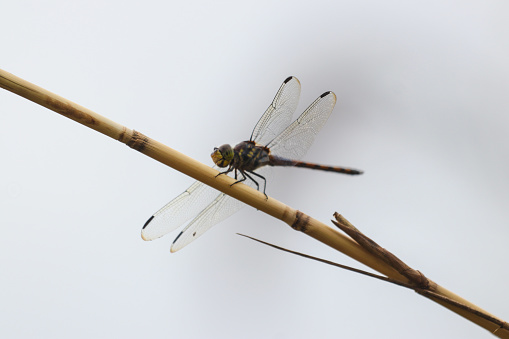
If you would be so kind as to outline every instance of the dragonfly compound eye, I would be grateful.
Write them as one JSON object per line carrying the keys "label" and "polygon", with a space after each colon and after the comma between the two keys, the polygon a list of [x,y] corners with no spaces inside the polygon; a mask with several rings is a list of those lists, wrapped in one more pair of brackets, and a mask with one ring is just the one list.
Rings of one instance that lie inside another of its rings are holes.
{"label": "dragonfly compound eye", "polygon": [[231,146],[227,144],[223,145],[218,148],[214,148],[214,152],[210,155],[216,165],[222,168],[227,167],[231,162],[233,160],[234,154],[233,150]]}

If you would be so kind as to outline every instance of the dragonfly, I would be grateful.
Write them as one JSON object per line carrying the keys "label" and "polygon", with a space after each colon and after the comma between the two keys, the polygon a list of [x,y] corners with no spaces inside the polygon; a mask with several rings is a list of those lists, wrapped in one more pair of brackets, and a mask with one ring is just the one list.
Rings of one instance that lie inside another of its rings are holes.
{"label": "dragonfly", "polygon": [[[329,91],[322,94],[292,123],[291,121],[300,97],[301,85],[296,77],[291,76],[284,80],[275,97],[252,131],[250,139],[239,143],[233,148],[228,144],[216,147],[211,155],[217,169],[226,168],[220,175],[230,175],[236,179],[235,184],[242,182],[260,191],[259,181],[263,181],[263,193],[265,194],[267,179],[272,176],[271,166],[290,166],[355,175],[362,174],[362,171],[350,168],[322,165],[300,161],[312,144],[319,131],[326,123],[336,103],[336,95]],[[212,227],[240,210],[245,204],[196,180],[190,187],[151,216],[142,229],[142,239],[147,240],[156,239],[176,229],[191,219],[171,245],[171,252],[178,251],[199,237]]]}

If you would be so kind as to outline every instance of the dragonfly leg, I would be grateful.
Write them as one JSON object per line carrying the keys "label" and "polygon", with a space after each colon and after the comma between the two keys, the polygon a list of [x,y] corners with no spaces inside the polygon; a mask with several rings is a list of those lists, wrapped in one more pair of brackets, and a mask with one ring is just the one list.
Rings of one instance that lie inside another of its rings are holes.
{"label": "dragonfly leg", "polygon": [[[236,180],[232,185],[231,183],[230,187],[238,183],[242,182],[246,180],[246,176],[244,171],[239,170],[239,172],[243,177],[242,179]],[[235,171],[235,179],[237,179],[237,168]]]}
{"label": "dragonfly leg", "polygon": [[[249,173],[250,173],[262,179],[263,179],[264,183],[263,193],[265,196],[267,200],[268,198],[268,197],[265,191],[266,189],[266,178],[263,176],[255,172],[249,171]],[[259,191],[259,187],[258,184],[254,179],[249,176],[249,177],[252,181],[256,183],[258,189]],[[246,174],[247,176],[247,173]]]}
{"label": "dragonfly leg", "polygon": [[[251,177],[247,172],[242,172],[243,175],[248,178],[256,185],[257,189],[258,190],[259,190],[259,186],[258,182]],[[251,172],[249,173],[254,173],[252,172]]]}
{"label": "dragonfly leg", "polygon": [[[214,177],[218,178],[217,177],[224,174],[225,175],[226,175],[232,171],[234,169],[233,166],[230,166],[228,169],[222,172],[220,172]],[[236,174],[236,169],[235,171],[235,176]]]}

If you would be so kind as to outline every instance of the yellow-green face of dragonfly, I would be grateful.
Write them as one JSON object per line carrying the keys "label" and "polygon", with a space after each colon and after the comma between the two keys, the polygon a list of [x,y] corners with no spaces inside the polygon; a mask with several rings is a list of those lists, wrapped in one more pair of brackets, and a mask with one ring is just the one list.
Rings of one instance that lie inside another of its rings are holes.
{"label": "yellow-green face of dragonfly", "polygon": [[228,144],[224,144],[226,145],[223,145],[218,148],[214,148],[214,152],[210,155],[216,165],[222,168],[226,167],[230,164],[234,157],[234,153],[232,147]]}

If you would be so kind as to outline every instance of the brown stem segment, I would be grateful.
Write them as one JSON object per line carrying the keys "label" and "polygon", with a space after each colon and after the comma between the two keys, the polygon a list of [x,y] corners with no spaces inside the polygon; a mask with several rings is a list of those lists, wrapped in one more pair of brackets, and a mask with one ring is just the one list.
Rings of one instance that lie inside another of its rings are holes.
{"label": "brown stem segment", "polygon": [[392,267],[399,273],[408,279],[413,285],[423,289],[434,289],[436,285],[429,280],[420,272],[411,268],[393,254],[380,246],[371,239],[362,233],[356,228],[345,218],[340,213],[335,213],[334,216],[337,220],[332,222],[351,237],[364,248],[378,257]]}
{"label": "brown stem segment", "polygon": [[475,318],[479,321],[491,323],[491,332],[501,338],[509,338],[509,324],[493,315],[447,290],[427,278],[419,270],[414,270],[393,254],[365,235],[340,214],[335,212],[336,221],[332,221],[335,225],[346,233],[364,248],[371,253],[379,258],[392,267],[409,281],[413,289],[418,293],[443,305],[453,310],[468,319],[473,320]]}

